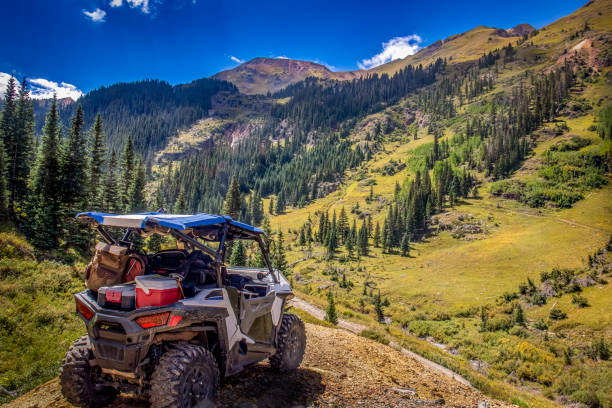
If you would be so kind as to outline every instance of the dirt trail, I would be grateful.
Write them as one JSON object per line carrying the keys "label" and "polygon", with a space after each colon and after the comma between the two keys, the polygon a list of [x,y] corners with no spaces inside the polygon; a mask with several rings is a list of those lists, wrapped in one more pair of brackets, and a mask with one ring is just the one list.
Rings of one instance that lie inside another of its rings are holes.
{"label": "dirt trail", "polygon": [[[307,324],[307,347],[305,357],[300,369],[292,373],[279,374],[274,372],[267,363],[259,363],[228,379],[223,383],[219,400],[219,407],[224,408],[234,407],[238,408],[297,407],[311,406],[328,407],[475,407],[479,406],[496,407],[510,407],[511,405],[491,399],[469,386],[460,383],[417,361],[413,358],[398,352],[392,348],[343,330]],[[71,408],[61,395],[58,379],[42,385],[8,404],[6,408]],[[147,403],[122,396],[112,406],[117,408],[138,407],[147,407]]]}
{"label": "dirt trail", "polygon": [[[471,387],[470,382],[462,376],[447,368],[429,360],[411,351],[401,347],[400,345],[392,341],[389,346],[397,350],[401,353],[438,372],[463,384]],[[298,308],[310,314],[320,320],[323,320],[325,316],[325,312],[317,307],[299,298],[295,297],[289,302],[291,306]],[[357,334],[361,333],[367,326],[362,325],[341,319],[339,319],[337,326],[344,329]]]}
{"label": "dirt trail", "polygon": [[572,220],[564,218],[559,217],[554,215],[540,214],[535,214],[531,213],[526,210],[521,210],[509,208],[500,207],[496,207],[492,205],[488,205],[484,204],[483,207],[487,207],[499,211],[503,211],[518,214],[529,217],[540,218],[546,218],[554,220],[571,225],[572,226],[587,229],[594,231],[603,232],[610,232],[607,229],[585,224]]}

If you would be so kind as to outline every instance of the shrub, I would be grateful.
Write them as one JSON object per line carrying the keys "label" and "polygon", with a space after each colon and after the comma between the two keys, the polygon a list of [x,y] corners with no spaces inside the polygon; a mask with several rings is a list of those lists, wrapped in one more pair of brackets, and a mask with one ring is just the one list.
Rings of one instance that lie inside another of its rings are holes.
{"label": "shrub", "polygon": [[599,340],[587,347],[585,354],[590,358],[594,360],[600,359],[601,360],[608,360],[610,357],[610,348],[602,336]]}
{"label": "shrub", "polygon": [[571,394],[571,398],[573,401],[581,403],[585,405],[590,408],[598,408],[602,405],[600,405],[599,397],[598,397],[596,392],[592,390],[580,390]]}
{"label": "shrub", "polygon": [[387,345],[389,344],[389,340],[382,334],[374,330],[369,329],[365,329],[360,332],[360,336],[376,341],[383,344]]}
{"label": "shrub", "polygon": [[509,330],[513,325],[512,319],[508,316],[498,315],[489,320],[487,327],[488,330],[491,331]]}
{"label": "shrub", "polygon": [[529,300],[532,304],[537,306],[541,306],[547,303],[547,297],[539,293],[534,293],[530,298]]}
{"label": "shrub", "polygon": [[577,305],[582,308],[590,306],[589,305],[588,300],[583,296],[574,294],[572,297],[572,303]]}
{"label": "shrub", "polygon": [[534,324],[534,327],[539,330],[546,330],[548,329],[548,325],[545,320],[541,319]]}
{"label": "shrub", "polygon": [[559,309],[552,309],[549,314],[550,319],[555,320],[562,320],[567,318],[567,314],[561,310]]}
{"label": "shrub", "polygon": [[504,292],[501,296],[501,298],[507,302],[511,302],[513,300],[518,298],[518,296],[516,292]]}
{"label": "shrub", "polygon": [[529,334],[527,330],[524,327],[520,326],[515,326],[508,332],[512,335],[523,338],[527,338]]}

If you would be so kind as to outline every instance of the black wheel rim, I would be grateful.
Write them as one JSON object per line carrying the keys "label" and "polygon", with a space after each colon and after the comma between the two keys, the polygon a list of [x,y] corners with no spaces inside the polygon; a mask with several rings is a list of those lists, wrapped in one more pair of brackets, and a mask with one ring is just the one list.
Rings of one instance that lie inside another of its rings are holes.
{"label": "black wheel rim", "polygon": [[183,408],[187,408],[203,406],[199,404],[209,399],[212,389],[207,372],[200,367],[192,367],[185,379],[182,395],[183,396],[182,405]]}

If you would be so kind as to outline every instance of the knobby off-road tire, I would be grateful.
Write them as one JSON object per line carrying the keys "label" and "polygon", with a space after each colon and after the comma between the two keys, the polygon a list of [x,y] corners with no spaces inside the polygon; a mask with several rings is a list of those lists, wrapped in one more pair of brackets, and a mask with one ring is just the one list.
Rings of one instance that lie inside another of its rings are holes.
{"label": "knobby off-road tire", "polygon": [[72,404],[78,407],[93,408],[105,407],[115,400],[118,391],[112,387],[97,385],[95,383],[94,369],[89,364],[92,351],[89,341],[88,336],[84,336],[74,342],[67,352],[62,362],[62,366],[60,370],[60,382],[62,393],[67,400]]}
{"label": "knobby off-road tire", "polygon": [[186,343],[178,343],[174,348],[164,353],[151,378],[151,392],[150,396],[151,408],[179,408],[202,407],[214,407],[219,383],[219,372],[216,360],[210,352],[202,347]]}
{"label": "knobby off-road tire", "polygon": [[269,358],[270,363],[273,369],[280,371],[291,371],[298,368],[302,361],[306,345],[306,337],[304,324],[300,318],[293,314],[283,314],[282,321],[277,342],[277,350],[275,354]]}

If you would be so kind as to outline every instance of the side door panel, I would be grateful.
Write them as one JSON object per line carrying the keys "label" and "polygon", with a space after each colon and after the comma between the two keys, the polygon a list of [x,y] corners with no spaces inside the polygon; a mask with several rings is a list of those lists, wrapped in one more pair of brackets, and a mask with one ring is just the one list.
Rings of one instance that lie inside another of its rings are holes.
{"label": "side door panel", "polygon": [[265,343],[271,343],[271,335],[273,331],[272,312],[272,308],[276,297],[274,292],[269,292],[266,296],[249,298],[247,294],[241,293],[240,300],[240,312],[239,316],[241,332],[258,342]]}

